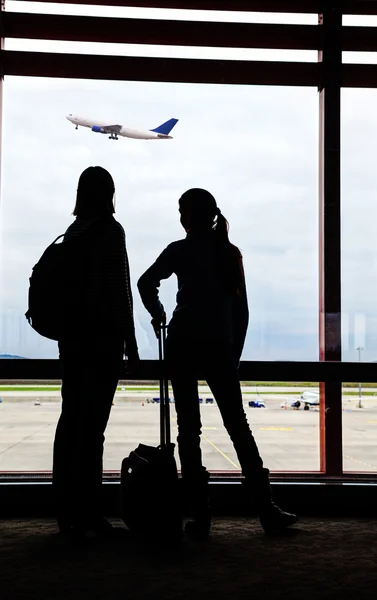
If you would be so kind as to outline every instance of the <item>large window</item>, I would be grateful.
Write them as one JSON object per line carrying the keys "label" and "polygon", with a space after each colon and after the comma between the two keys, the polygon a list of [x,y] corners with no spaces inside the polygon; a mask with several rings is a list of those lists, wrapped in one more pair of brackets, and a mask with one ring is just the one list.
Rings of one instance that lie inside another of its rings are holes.
{"label": "large window", "polygon": [[[259,382],[255,384],[242,383],[244,408],[266,466],[275,471],[318,471],[320,467],[319,446],[319,425],[318,386],[305,383],[272,383]],[[55,384],[24,384],[0,385],[1,406],[0,433],[0,472],[38,471],[50,471],[52,459],[51,453],[56,424],[60,413],[60,387]],[[152,382],[141,385],[119,385],[114,401],[106,435],[104,465],[105,471],[119,471],[122,459],[141,442],[153,445],[159,444],[159,387]],[[203,382],[199,387],[202,421],[202,448],[204,465],[212,471],[238,471],[240,467],[231,441],[224,428],[218,408],[211,392]],[[171,395],[172,436],[174,441],[177,433],[173,393]]]}
{"label": "large window", "polygon": [[[126,230],[133,284],[137,333],[142,358],[156,358],[156,344],[149,317],[138,298],[136,280],[170,242],[185,236],[179,221],[178,200],[181,193],[191,187],[205,187],[213,193],[229,222],[231,240],[240,247],[244,256],[251,315],[251,321],[243,357],[247,360],[316,360],[318,353],[317,141],[318,134],[317,95],[313,89],[218,86],[8,78],[4,96],[4,149],[1,214],[2,280],[0,302],[3,332],[0,341],[0,354],[16,355],[28,358],[48,358],[57,356],[56,344],[43,339],[31,330],[24,317],[27,304],[28,279],[32,268],[46,246],[71,223],[79,172],[91,164],[100,164],[109,170],[115,179],[117,217]],[[68,113],[150,130],[173,116],[180,119],[172,133],[174,140],[146,141],[122,138],[117,141],[84,128],[76,129],[65,117]],[[176,283],[173,279],[162,285],[162,296],[169,314],[174,307]]]}
{"label": "large window", "polygon": [[[100,164],[112,172],[116,185],[116,216],[125,228],[133,283],[137,336],[142,358],[157,358],[157,346],[148,315],[137,296],[136,280],[168,243],[185,235],[179,222],[178,199],[183,190],[198,186],[211,190],[230,223],[230,238],[241,248],[245,263],[251,319],[243,356],[244,360],[316,360],[318,355],[317,178],[317,147],[318,127],[316,90],[309,89],[218,86],[8,78],[4,96],[3,184],[1,218],[2,265],[1,308],[3,333],[0,339],[2,354],[32,358],[57,358],[56,343],[45,340],[32,331],[25,318],[29,273],[45,247],[71,223],[78,176],[89,164]],[[304,391],[304,385],[285,394],[285,387],[269,390],[245,388],[245,406],[262,451],[272,469],[319,470],[319,414],[292,413],[292,401]],[[2,451],[1,470],[49,470],[51,461],[50,448],[60,408],[60,391],[38,388],[4,390],[5,438],[12,431],[12,442]],[[123,454],[141,439],[157,444],[157,404],[148,403],[159,391],[148,391],[144,396],[127,388],[118,392],[108,430],[105,460],[106,469],[118,469]],[[171,117],[180,118],[170,141],[145,141],[121,138],[117,142],[83,127],[77,130],[64,116],[71,113],[150,130]],[[210,468],[217,470],[238,469],[238,463],[216,407],[204,400],[211,395],[208,389],[203,400],[203,443]],[[176,291],[175,277],[161,286],[161,296],[169,314],[173,311]],[[300,452],[300,461],[289,447],[297,435],[304,436],[308,426],[311,430],[308,454]],[[248,401],[262,393],[267,410],[249,408]],[[30,453],[30,445],[40,450]]]}
{"label": "large window", "polygon": [[[367,371],[364,383],[358,375],[364,362],[377,362],[376,272],[374,222],[375,181],[374,146],[377,130],[374,90],[351,89],[375,85],[374,18],[344,16],[341,57],[340,15],[325,8],[324,24],[317,27],[318,15],[169,10],[7,1],[7,10],[104,17],[167,20],[161,30],[150,23],[145,31],[156,32],[158,44],[149,45],[135,22],[136,38],[128,37],[132,26],[122,30],[123,22],[112,21],[117,40],[107,34],[109,19],[93,22],[93,35],[80,35],[66,23],[39,17],[14,17],[5,22],[4,84],[2,110],[2,166],[0,219],[0,358],[57,359],[57,345],[36,335],[25,320],[29,273],[46,246],[71,223],[78,177],[85,167],[99,163],[111,172],[116,182],[116,216],[126,230],[134,296],[137,338],[142,359],[157,359],[156,342],[148,316],[137,295],[136,280],[170,242],[183,236],[177,208],[180,193],[193,186],[209,188],[230,224],[230,238],[243,252],[251,317],[243,357],[248,377],[261,380],[258,368],[280,373],[279,381],[243,382],[244,406],[267,467],[273,470],[323,471],[332,476],[344,472],[376,470],[374,434],[377,420],[376,386]],[[53,435],[60,408],[60,382],[0,381],[0,471],[50,470]],[[107,434],[105,470],[118,470],[122,457],[138,442],[158,443],[158,389],[153,381],[142,384],[119,384]],[[212,471],[239,470],[238,462],[208,388],[201,386],[204,462]],[[106,135],[73,126],[65,117],[70,113],[90,119],[150,130],[172,117],[179,119],[170,141],[108,140]],[[177,24],[183,38],[174,37],[167,23],[173,20],[198,20],[196,32],[204,47],[197,47],[186,26]],[[342,84],[342,184],[339,196],[337,93]],[[172,278],[161,285],[161,297],[169,316],[174,308],[176,281]],[[337,360],[341,340],[343,361],[354,364],[300,365],[301,361],[317,362],[319,354],[319,339],[327,361]],[[239,31],[239,38],[226,22],[283,24],[274,29],[258,26]],[[123,77],[122,65],[129,65],[133,81],[107,81]],[[312,372],[315,382],[290,383]],[[338,243],[339,205],[341,209],[341,248]],[[319,111],[317,89],[326,91]],[[322,189],[318,211],[318,172]],[[345,374],[356,383],[340,383]],[[318,379],[327,380],[320,395]],[[365,42],[369,54],[350,51],[362,49]],[[219,21],[208,27],[198,21]],[[341,314],[342,336],[336,327]],[[358,2],[346,4],[357,12]],[[338,276],[341,261],[341,300]],[[44,28],[52,27],[51,41]],[[134,60],[134,56],[158,58]],[[137,81],[146,78],[165,82]],[[29,74],[53,77],[31,78]],[[84,32],[84,21],[76,30]],[[77,54],[73,61],[65,53]]]}

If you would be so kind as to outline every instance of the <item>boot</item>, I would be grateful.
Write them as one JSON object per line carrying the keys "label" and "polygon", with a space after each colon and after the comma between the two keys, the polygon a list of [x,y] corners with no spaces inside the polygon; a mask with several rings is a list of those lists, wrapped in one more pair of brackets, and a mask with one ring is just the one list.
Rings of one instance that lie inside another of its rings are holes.
{"label": "boot", "polygon": [[261,525],[264,531],[267,533],[279,532],[294,524],[298,521],[298,517],[294,514],[289,513],[282,510],[273,502],[271,489],[269,481],[269,469],[262,469],[261,471],[245,478],[245,482],[255,500]]}
{"label": "boot", "polygon": [[270,506],[266,509],[264,509],[259,512],[259,517],[261,525],[265,532],[266,533],[272,533],[281,531],[285,529],[298,522],[299,518],[295,514],[284,511],[278,507],[275,503],[271,501]]}
{"label": "boot", "polygon": [[185,531],[188,536],[198,539],[203,539],[209,536],[211,525],[211,512],[208,495],[208,488],[209,474],[204,467],[203,471],[199,478],[191,479],[187,483],[189,486],[189,494],[193,520],[188,521],[185,526]]}
{"label": "boot", "polygon": [[73,527],[71,519],[66,515],[64,513],[60,513],[56,518],[57,523],[59,531],[62,534],[66,534],[71,532]]}
{"label": "boot", "polygon": [[105,538],[110,537],[120,528],[115,528],[106,518],[99,514],[72,514],[60,512],[57,516],[57,523],[59,531],[62,535],[68,535],[71,537],[79,539],[100,538]]}

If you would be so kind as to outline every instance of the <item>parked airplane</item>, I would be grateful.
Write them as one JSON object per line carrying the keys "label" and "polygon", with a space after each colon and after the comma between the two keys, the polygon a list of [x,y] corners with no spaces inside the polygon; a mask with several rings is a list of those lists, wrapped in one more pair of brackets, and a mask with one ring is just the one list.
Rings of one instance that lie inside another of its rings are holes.
{"label": "parked airplane", "polygon": [[309,411],[311,406],[312,407],[319,406],[320,402],[320,394],[318,390],[307,390],[302,393],[300,398],[303,402],[304,404],[304,410]]}
{"label": "parked airplane", "polygon": [[[297,397],[291,401],[291,407],[298,410],[302,404],[305,411],[310,410],[310,407],[314,407],[319,406],[320,402],[320,394],[318,390],[307,390],[302,393],[300,397]],[[280,404],[280,408],[288,408],[288,401],[286,400]]]}
{"label": "parked airplane", "polygon": [[308,391],[304,391],[301,395],[301,398],[303,401],[305,405],[312,406],[319,406],[320,400],[320,394],[318,390],[306,390]]}
{"label": "parked airplane", "polygon": [[94,132],[105,134],[110,134],[108,139],[117,140],[119,135],[123,137],[148,140],[153,139],[173,139],[169,134],[179,120],[174,118],[173,118],[152,130],[147,131],[143,131],[127,128],[119,124],[110,124],[91,120],[69,114],[66,118],[76,126],[75,130],[80,126],[90,128]]}

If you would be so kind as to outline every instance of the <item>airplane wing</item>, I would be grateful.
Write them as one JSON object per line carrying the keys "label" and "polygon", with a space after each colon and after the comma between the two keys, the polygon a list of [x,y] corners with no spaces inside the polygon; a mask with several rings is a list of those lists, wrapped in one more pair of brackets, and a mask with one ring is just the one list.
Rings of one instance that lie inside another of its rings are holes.
{"label": "airplane wing", "polygon": [[114,133],[119,134],[122,128],[122,125],[107,125],[102,127],[102,129],[107,133]]}

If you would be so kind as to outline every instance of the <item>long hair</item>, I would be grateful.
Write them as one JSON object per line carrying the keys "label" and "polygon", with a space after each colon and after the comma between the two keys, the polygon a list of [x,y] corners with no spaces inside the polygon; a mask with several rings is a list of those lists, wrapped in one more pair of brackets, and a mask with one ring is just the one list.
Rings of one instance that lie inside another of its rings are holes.
{"label": "long hair", "polygon": [[113,178],[107,170],[99,166],[91,166],[84,170],[80,176],[78,184],[75,208],[72,215],[83,218],[100,217],[115,213],[115,206],[114,202],[115,188]]}
{"label": "long hair", "polygon": [[184,193],[179,200],[179,206],[181,214],[181,223],[186,229],[195,230],[212,230],[214,234],[217,247],[217,257],[216,266],[219,277],[227,291],[231,293],[239,294],[245,285],[245,279],[243,265],[242,255],[238,247],[231,243],[228,236],[229,228],[229,224],[226,218],[222,214],[212,194],[206,190],[199,188],[192,188]]}

